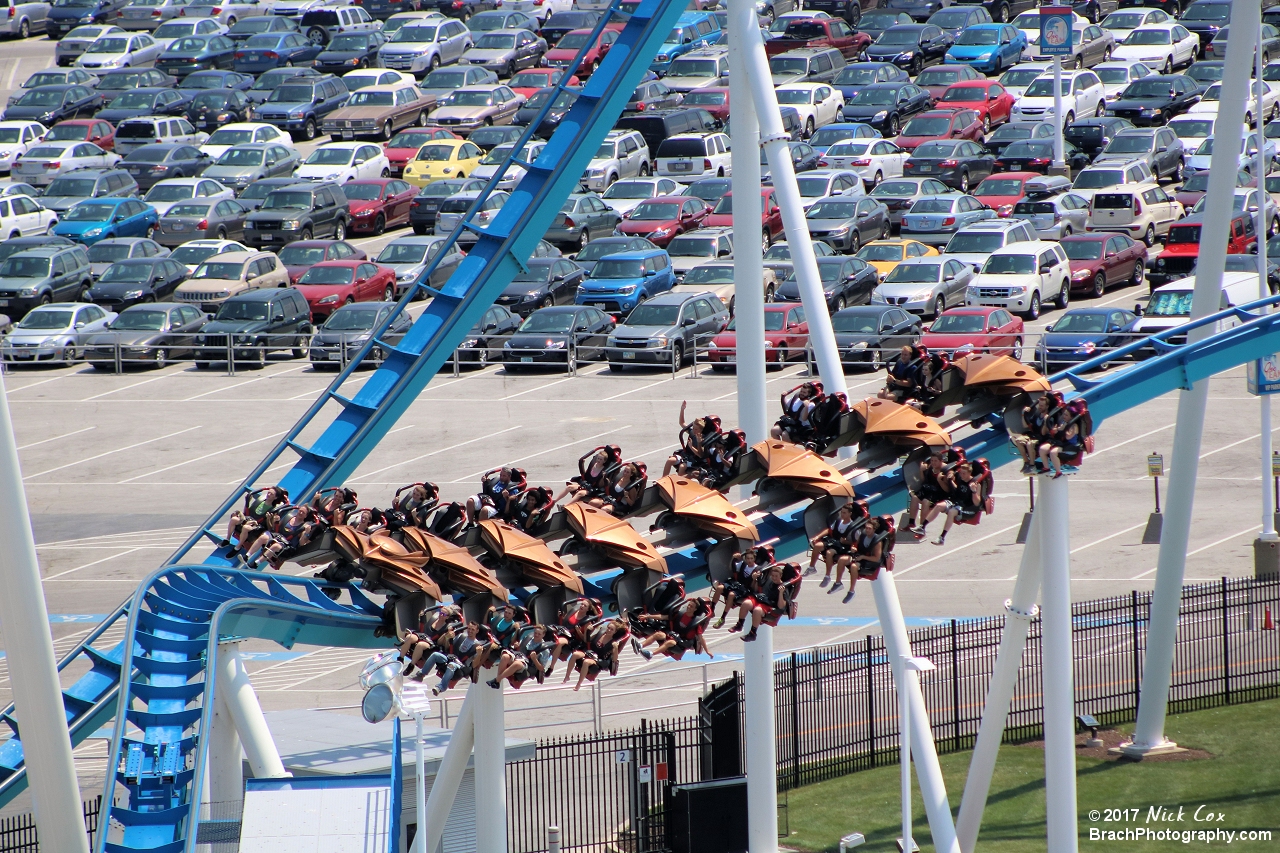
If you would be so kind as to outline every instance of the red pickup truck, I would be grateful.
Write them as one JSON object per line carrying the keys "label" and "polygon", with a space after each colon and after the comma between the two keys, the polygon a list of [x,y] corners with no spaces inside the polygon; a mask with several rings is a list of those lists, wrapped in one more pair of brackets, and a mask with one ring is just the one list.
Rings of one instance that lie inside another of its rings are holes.
{"label": "red pickup truck", "polygon": [[790,22],[783,33],[778,37],[765,42],[766,54],[772,56],[798,48],[835,47],[850,61],[854,61],[871,41],[870,35],[855,31],[842,19],[815,19],[799,18]]}

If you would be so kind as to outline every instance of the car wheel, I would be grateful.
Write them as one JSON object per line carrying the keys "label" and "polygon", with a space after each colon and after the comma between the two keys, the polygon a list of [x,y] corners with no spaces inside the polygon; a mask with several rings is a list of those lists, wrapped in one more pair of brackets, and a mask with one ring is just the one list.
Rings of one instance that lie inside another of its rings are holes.
{"label": "car wheel", "polygon": [[154,368],[162,369],[167,365],[168,353],[164,348],[158,348],[155,353],[153,361]]}
{"label": "car wheel", "polygon": [[227,235],[225,228],[219,227],[216,234],[216,239],[225,240]]}
{"label": "car wheel", "polygon": [[436,70],[440,66],[441,62],[439,55],[438,54],[432,56],[429,62],[428,72]]}
{"label": "car wheel", "polygon": [[1100,298],[1105,294],[1106,284],[1106,277],[1104,273],[1100,272],[1094,278],[1091,294],[1096,298]]}
{"label": "car wheel", "polygon": [[994,20],[999,23],[1007,23],[1009,20],[1009,14],[1010,12],[1008,4],[1004,3],[1000,3],[997,8],[995,13]]}
{"label": "car wheel", "polygon": [[1023,343],[1021,338],[1015,339],[1015,341],[1011,351],[1011,357],[1017,361],[1021,361],[1023,349]]}
{"label": "car wheel", "polygon": [[27,39],[30,35],[30,26],[28,21],[24,19],[21,23],[19,29],[19,39]]}
{"label": "car wheel", "polygon": [[883,180],[883,175],[881,171],[877,171],[873,177],[872,182],[872,187],[873,189],[881,184]]}
{"label": "car wheel", "polygon": [[300,359],[306,357],[306,348],[304,345],[305,337],[300,335],[295,337],[291,351],[292,357],[295,359]]}
{"label": "car wheel", "polygon": [[918,56],[912,60],[909,69],[909,74],[913,77],[917,76],[921,72],[923,65],[923,60]]}
{"label": "car wheel", "polygon": [[[990,115],[983,116],[983,133],[986,134],[990,132],[991,128],[991,124]],[[998,74],[998,68],[997,71]]]}
{"label": "car wheel", "polygon": [[647,162],[641,164],[639,171],[639,177],[647,177],[651,174],[649,166]]}
{"label": "car wheel", "polygon": [[1276,236],[1280,231],[1280,218],[1273,218],[1268,229],[1266,237],[1270,238]]}
{"label": "car wheel", "polygon": [[324,28],[318,26],[314,26],[307,30],[306,36],[311,43],[317,45],[325,45],[327,33]]}
{"label": "car wheel", "polygon": [[1154,224],[1149,224],[1144,234],[1143,241],[1148,247],[1152,247],[1155,243],[1156,239],[1156,234]]}
{"label": "car wheel", "polygon": [[387,285],[384,289],[382,297],[382,301],[387,302],[395,301],[395,288],[391,285]]}
{"label": "car wheel", "polygon": [[934,301],[932,312],[932,316],[935,320],[946,310],[945,297],[941,294],[939,294]]}
{"label": "car wheel", "polygon": [[847,305],[845,297],[842,295],[837,297],[835,303],[835,307],[836,311],[843,310]]}
{"label": "car wheel", "polygon": [[1184,173],[1184,168],[1182,160],[1179,158],[1175,165],[1175,167],[1171,177],[1172,182],[1176,183],[1180,183],[1183,181]]}
{"label": "car wheel", "polygon": [[156,224],[150,224],[147,228],[145,235],[146,239],[153,239],[155,234],[156,228]]}
{"label": "car wheel", "polygon": [[426,226],[416,224],[412,225],[412,229],[415,235],[421,236],[426,235],[428,230]]}
{"label": "car wheel", "polygon": [[313,230],[309,227],[303,228],[300,234],[299,239],[305,241],[313,239]]}
{"label": "car wheel", "polygon": [[1133,286],[1141,286],[1144,279],[1144,270],[1143,265],[1140,261],[1134,263],[1134,269],[1131,279]]}
{"label": "car wheel", "polygon": [[587,246],[590,241],[589,229],[584,228],[581,232],[578,239],[578,244],[579,250]]}
{"label": "car wheel", "polygon": [[516,71],[516,65],[514,61],[509,61],[507,64],[505,71],[506,71],[506,76],[509,78],[515,75]]}
{"label": "car wheel", "polygon": [[389,141],[394,134],[394,128],[392,120],[389,119],[384,122],[382,129],[382,136],[385,141]]}
{"label": "car wheel", "polygon": [[771,235],[769,229],[766,228],[762,230],[762,248],[765,252],[770,248],[772,240],[771,239]]}
{"label": "car wheel", "polygon": [[229,30],[232,27],[237,23],[237,19],[233,16],[228,18],[227,26]]}
{"label": "car wheel", "polygon": [[1025,319],[1032,321],[1036,320],[1040,316],[1041,308],[1041,304],[1039,292],[1037,290],[1032,296],[1030,305],[1027,311],[1023,315]]}
{"label": "car wheel", "polygon": [[548,294],[541,300],[538,306],[540,308],[548,308],[554,306],[554,300],[552,296]]}
{"label": "car wheel", "polygon": [[465,8],[460,17],[460,20],[465,24],[471,19],[472,15],[471,11]]}
{"label": "car wheel", "polygon": [[677,341],[673,343],[672,356],[672,360],[676,368],[682,367],[684,364],[684,347],[681,341]]}
{"label": "car wheel", "polygon": [[344,240],[347,235],[347,227],[345,221],[340,219],[335,226],[335,232],[334,239],[339,241]]}
{"label": "car wheel", "polygon": [[194,365],[197,370],[208,370],[212,363],[206,361],[195,361]]}
{"label": "car wheel", "polygon": [[1166,60],[1161,73],[1165,75],[1171,74],[1173,70],[1173,61],[1172,56],[1168,56]]}
{"label": "car wheel", "polygon": [[304,140],[314,140],[317,134],[317,129],[315,121],[313,118],[307,118],[304,124],[303,131]]}
{"label": "car wheel", "polygon": [[897,115],[891,115],[888,120],[889,136],[897,136],[900,129],[900,123]]}
{"label": "car wheel", "polygon": [[775,295],[775,290],[773,285],[768,285],[765,290],[764,299],[765,303],[770,303],[774,301]]}
{"label": "car wheel", "polygon": [[[783,369],[790,359],[789,350],[783,344],[777,351],[778,355],[777,360],[777,365],[778,369]],[[767,363],[766,365],[767,369],[769,366]]]}
{"label": "car wheel", "polygon": [[1064,127],[1069,125],[1073,123],[1075,119],[1074,111],[1070,111],[1065,115]]}
{"label": "car wheel", "polygon": [[848,254],[856,254],[860,248],[860,236],[859,232],[855,230],[850,236],[850,240]]}
{"label": "car wheel", "polygon": [[428,120],[427,111],[421,111],[416,118],[415,121],[416,126],[421,127],[425,127]]}
{"label": "car wheel", "polygon": [[812,137],[815,130],[815,123],[813,118],[809,117],[806,121],[803,135],[805,139]]}
{"label": "car wheel", "polygon": [[1057,307],[1061,310],[1066,310],[1069,304],[1070,294],[1070,285],[1068,280],[1064,279],[1062,283],[1058,294],[1054,301]]}

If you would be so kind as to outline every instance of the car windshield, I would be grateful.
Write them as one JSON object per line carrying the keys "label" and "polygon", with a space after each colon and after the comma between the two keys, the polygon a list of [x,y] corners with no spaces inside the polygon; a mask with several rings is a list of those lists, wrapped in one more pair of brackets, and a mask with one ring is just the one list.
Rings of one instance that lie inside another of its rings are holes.
{"label": "car windshield", "polygon": [[195,23],[177,22],[170,22],[160,25],[153,33],[153,37],[157,39],[176,39],[192,35],[194,31]]}
{"label": "car windshield", "polygon": [[800,196],[810,198],[817,198],[826,195],[830,184],[830,179],[824,176],[816,177],[805,177],[801,176],[796,179],[799,186]]}
{"label": "car windshield", "polygon": [[954,199],[950,198],[933,197],[931,198],[923,198],[915,201],[908,212],[910,213],[947,213],[951,212]]}
{"label": "car windshield", "polygon": [[901,30],[892,28],[883,32],[874,42],[879,45],[913,45],[918,43],[919,37],[919,32],[913,29],[909,30]]}
{"label": "car windshield", "polygon": [[389,107],[394,105],[394,93],[382,91],[372,91],[366,89],[353,92],[348,98],[345,106],[351,107],[364,106]]}
{"label": "car windshield", "polygon": [[919,192],[919,188],[914,182],[906,181],[895,181],[889,180],[883,182],[871,191],[870,195],[874,197],[885,197],[914,196]]}
{"label": "car windshield", "polygon": [[138,311],[127,311],[121,314],[110,324],[109,328],[118,331],[158,331],[163,329],[167,321],[167,314],[161,311],[145,310]]}
{"label": "car windshield", "polygon": [[698,91],[696,90],[685,95],[683,103],[688,106],[721,106],[727,103],[728,93],[723,91],[707,90]]}
{"label": "car windshield", "polygon": [[130,246],[126,244],[100,242],[88,248],[88,257],[91,263],[109,263],[129,257]]}
{"label": "car windshield", "polygon": [[707,265],[696,267],[688,272],[683,279],[684,285],[700,284],[715,285],[732,284],[734,280],[733,266],[718,265]]}
{"label": "car windshield", "polygon": [[1173,88],[1167,80],[1163,80],[1158,76],[1145,78],[1130,83],[1121,93],[1120,98],[1127,99],[1171,98],[1174,94]]}
{"label": "car windshield", "polygon": [[359,34],[344,34],[336,37],[330,42],[327,48],[328,51],[359,51],[369,46],[370,36]]}
{"label": "car windshield", "polygon": [[1180,188],[1179,192],[1207,192],[1208,187],[1209,175],[1208,170],[1187,175],[1183,183]]}
{"label": "car windshield", "polygon": [[967,314],[943,314],[930,327],[931,333],[960,334],[980,332],[984,331],[984,319],[983,315]]}
{"label": "car windshield", "polygon": [[289,191],[282,191],[278,190],[270,193],[266,198],[262,206],[263,210],[276,209],[309,209],[312,205],[312,197],[309,192]]}
{"label": "car windshield", "polygon": [[261,149],[243,149],[231,148],[224,152],[215,163],[220,166],[248,166],[253,167],[262,165],[264,153]]}
{"label": "car windshield", "polygon": [[1006,242],[1000,232],[971,232],[967,233],[959,233],[952,237],[945,249],[945,253],[976,253],[987,254],[1001,247]]}
{"label": "car windshield", "polygon": [[1033,158],[1044,158],[1052,156],[1053,148],[1053,142],[1036,140],[1037,141],[1022,141],[1011,144],[1005,151],[1002,156],[1006,158],[1028,157]]}
{"label": "car windshield", "polygon": [[1053,325],[1053,332],[1095,333],[1106,331],[1107,325],[1105,314],[1097,313],[1084,313],[1076,314],[1068,313]]}
{"label": "car windshield", "polygon": [[86,52],[92,54],[113,54],[126,52],[128,47],[128,38],[111,38],[103,37],[95,41],[87,48]]}
{"label": "car windshield", "polygon": [[998,40],[999,32],[994,29],[982,29],[970,28],[961,32],[956,40],[956,44],[963,45],[993,45],[998,44]]}
{"label": "car windshield", "polygon": [[374,308],[351,306],[344,306],[333,313],[323,325],[323,329],[338,331],[358,331],[371,330],[377,322],[380,309]]}
{"label": "car windshield", "polygon": [[[467,85],[467,71],[439,69],[430,73],[421,84],[421,88],[444,89],[455,89]],[[513,78],[511,86],[518,85]]]}
{"label": "car windshield", "polygon": [[1182,317],[1190,317],[1193,297],[1193,291],[1171,291],[1161,292],[1157,291],[1151,297],[1145,312],[1147,316]]}
{"label": "car windshield", "polygon": [[1096,68],[1095,72],[1104,84],[1119,84],[1126,83],[1129,79],[1129,69],[1122,67],[1111,67],[1109,68]]}
{"label": "car windshield", "polygon": [[1121,134],[1110,141],[1104,150],[1107,153],[1147,153],[1151,151],[1153,143],[1153,137],[1149,135],[1127,135]]}
{"label": "car windshield", "polygon": [[216,130],[209,138],[206,144],[211,145],[233,145],[249,143],[253,141],[253,131],[249,130],[224,129]]}
{"label": "car windshield", "polygon": [[191,277],[195,279],[221,279],[236,280],[241,278],[245,264],[241,261],[228,262],[224,261],[213,261],[200,264]]}
{"label": "car windshield", "polygon": [[144,282],[149,279],[152,271],[151,266],[146,264],[113,264],[99,277],[99,282]]}
{"label": "car windshield", "polygon": [[1171,31],[1162,29],[1135,29],[1126,36],[1121,43],[1125,45],[1166,45],[1171,44]]}
{"label": "car windshield", "polygon": [[947,89],[940,100],[942,102],[962,102],[966,103],[985,102],[986,98],[986,90],[979,86],[954,86]]}
{"label": "car windshield", "polygon": [[42,90],[36,89],[23,94],[15,103],[20,106],[59,106],[63,100],[63,92],[59,90]]}
{"label": "car windshield", "polygon": [[674,238],[666,248],[670,256],[698,257],[716,257],[717,245],[717,240],[691,235],[685,235]]}
{"label": "car windshield", "polygon": [[[1042,77],[1033,81],[1028,87],[1025,93],[1027,97],[1053,97],[1053,77]],[[1061,95],[1066,96],[1070,94],[1072,84],[1070,78],[1064,77],[1062,81],[1061,90]]]}
{"label": "car windshield", "polygon": [[678,320],[680,305],[659,305],[645,304],[637,307],[627,316],[626,325],[633,326],[654,326],[659,327],[674,326]]}
{"label": "car windshield", "polygon": [[680,58],[672,62],[668,73],[669,77],[706,77],[713,78],[719,76],[719,63],[715,60]]}
{"label": "car windshield", "polygon": [[[539,88],[551,85],[554,78],[547,71],[536,69],[530,69],[519,72],[508,81],[508,85],[513,88]],[[433,75],[441,72],[433,72]]]}
{"label": "car windshield", "polygon": [[[951,117],[920,117],[910,120],[902,129],[902,136],[917,136],[924,137],[945,135],[951,127]],[[939,156],[939,153],[921,154],[921,150],[927,147],[923,145],[914,152],[922,156]],[[930,151],[942,150],[930,147]],[[949,153],[950,147],[944,149]]]}
{"label": "car windshield", "polygon": [[988,136],[988,141],[1002,141],[1027,139],[1031,138],[1033,131],[1032,126],[1023,124],[1005,124],[997,128],[989,138]]}
{"label": "car windshield", "polygon": [[1174,227],[1171,227],[1165,242],[1171,244],[1191,245],[1200,243],[1201,231],[1200,226],[1178,225]]}
{"label": "car windshield", "polygon": [[194,198],[194,186],[187,184],[157,184],[144,196],[144,201],[174,202]]}
{"label": "car windshield", "polygon": [[436,36],[437,27],[431,26],[404,26],[397,30],[390,41],[397,43],[418,43],[433,42]]}
{"label": "car windshield", "polygon": [[885,283],[932,283],[938,280],[940,264],[901,264],[892,269],[885,279]]}
{"label": "car windshield", "polygon": [[[417,264],[422,262],[426,256],[429,244],[413,243],[393,243],[386,246],[376,258],[376,263],[397,264]],[[323,249],[301,251],[316,252],[323,256]],[[280,253],[282,261],[287,248]]]}
{"label": "car windshield", "polygon": [[824,259],[820,258],[818,262],[818,269],[821,281],[828,282],[837,280],[841,275],[843,264],[839,261],[831,263],[824,263]]}
{"label": "car windshield", "polygon": [[0,266],[0,278],[42,278],[48,275],[51,261],[47,258],[41,258],[14,256],[5,260]]}
{"label": "car windshield", "polygon": [[207,203],[187,203],[173,206],[165,215],[167,217],[181,217],[204,218],[209,215],[211,205]]}
{"label": "car windshield", "polygon": [[228,93],[219,91],[208,92],[198,95],[192,100],[191,105],[195,107],[204,107],[212,109],[217,109],[226,105],[230,97]]}
{"label": "car windshield", "polygon": [[454,93],[451,97],[449,102],[450,106],[488,106],[493,104],[493,96],[492,92],[471,90],[462,90]]}
{"label": "car windshield", "polygon": [[885,89],[870,87],[859,91],[850,99],[849,104],[871,106],[886,106],[893,105],[896,101],[897,89]]}
{"label": "car windshield", "polygon": [[944,68],[940,67],[929,68],[919,74],[916,78],[917,85],[924,86],[938,86],[949,85],[958,82],[962,79],[962,72],[959,67],[949,66]]}
{"label": "car windshield", "polygon": [[299,282],[300,284],[329,285],[343,285],[352,283],[354,275],[354,268],[346,266],[313,266],[303,275]]}
{"label": "car windshield", "polygon": [[[206,48],[207,39],[200,37],[186,37],[178,40],[172,43],[166,48],[166,52],[171,54],[200,52]],[[278,40],[275,36],[267,36],[273,46]],[[263,38],[261,37],[255,37],[249,40],[249,45],[254,46],[254,40]]]}
{"label": "car windshield", "polygon": [[[804,74],[808,72],[808,60],[803,57],[774,56],[769,61],[770,71],[775,74]],[[779,94],[779,103],[797,103],[782,100],[780,91]],[[807,103],[806,100],[799,103]]]}
{"label": "car windshield", "polygon": [[981,274],[1010,275],[1019,275],[1034,274],[1036,270],[1036,257],[1032,255],[1025,255],[1010,254],[1006,255],[995,255],[988,258],[981,269]]}
{"label": "car windshield", "polygon": [[321,147],[311,153],[305,162],[310,165],[348,165],[352,160],[355,153],[354,149],[349,149],[329,147]]}
{"label": "car windshield", "polygon": [[564,35],[555,46],[558,49],[578,49],[587,44],[590,37],[590,32],[571,32]]}
{"label": "car windshield", "polygon": [[644,202],[636,207],[629,218],[634,221],[664,221],[677,219],[679,215],[680,205],[675,203]]}
{"label": "car windshield", "polygon": [[45,198],[66,197],[88,197],[94,195],[95,180],[82,178],[58,178],[49,184],[44,193]]}
{"label": "car windshield", "polygon": [[1187,7],[1181,16],[1181,21],[1206,21],[1224,24],[1229,21],[1231,6],[1225,3],[1209,4],[1193,3]]}
{"label": "car windshield", "polygon": [[634,279],[642,277],[644,273],[642,261],[633,259],[625,260],[621,259],[611,260],[606,257],[598,262],[591,272],[591,277],[595,279]]}
{"label": "car windshield", "polygon": [[[1201,83],[1212,83],[1221,81],[1225,68],[1225,64],[1214,62],[1197,62],[1187,69],[1186,74]],[[1264,79],[1268,79],[1264,73]]]}
{"label": "car windshield", "polygon": [[249,33],[258,33],[271,31],[277,18],[259,17],[257,18],[250,18],[239,21],[230,28],[230,32],[238,35]]}
{"label": "car windshield", "polygon": [[104,222],[109,220],[117,208],[113,205],[80,203],[71,208],[65,215],[66,221],[97,222]]}
{"label": "car windshield", "polygon": [[[816,131],[810,139],[810,144],[817,148],[828,147],[828,153],[834,153],[831,149],[838,145],[850,144],[848,143],[855,138],[855,131],[848,129],[826,127]],[[852,153],[862,153],[861,149]],[[870,143],[861,143],[865,145]]]}
{"label": "car windshield", "polygon": [[831,146],[827,152],[827,157],[839,157],[860,156],[866,153],[871,144],[870,140],[864,141],[848,141],[840,142]]}
{"label": "car windshield", "polygon": [[1103,240],[1087,240],[1081,241],[1071,240],[1061,242],[1062,246],[1069,260],[1097,260],[1102,258]]}
{"label": "car windshield", "polygon": [[268,306],[260,302],[233,302],[224,303],[217,313],[216,319],[222,321],[259,321],[268,319]]}
{"label": "car windshield", "polygon": [[27,314],[17,327],[21,329],[37,329],[41,330],[64,329],[71,325],[73,312],[58,310],[37,310]]}
{"label": "car windshield", "polygon": [[855,256],[867,262],[877,261],[882,262],[897,262],[902,260],[904,253],[904,246],[895,244],[873,244],[862,247]]}
{"label": "car windshield", "polygon": [[116,97],[109,105],[111,109],[125,109],[152,108],[156,95],[149,92],[127,92]]}
{"label": "car windshield", "polygon": [[313,98],[313,88],[308,85],[283,85],[273,90],[267,101],[274,103],[310,103]]}
{"label": "car windshield", "polygon": [[575,314],[565,312],[551,312],[535,311],[521,323],[518,331],[532,333],[564,333],[571,330]]}
{"label": "car windshield", "polygon": [[423,145],[432,141],[432,135],[433,131],[415,130],[398,133],[387,145],[387,149],[418,149]]}
{"label": "car windshield", "polygon": [[515,48],[515,43],[516,35],[507,33],[487,33],[475,40],[474,49],[510,50]]}
{"label": "car windshield", "polygon": [[1044,68],[1032,68],[1018,69],[1012,69],[1000,77],[1000,83],[1007,87],[1027,87],[1044,73]]}
{"label": "car windshield", "polygon": [[1116,170],[1086,169],[1080,173],[1072,184],[1073,188],[1082,189],[1097,189],[1120,185],[1124,179],[1123,172]]}
{"label": "car windshield", "polygon": [[810,207],[806,214],[807,218],[813,220],[840,220],[853,218],[856,214],[857,202],[853,201],[848,202],[838,201],[828,201],[817,203]]}
{"label": "car windshield", "polygon": [[83,125],[65,124],[59,124],[50,129],[48,133],[44,136],[45,141],[70,140],[85,140],[88,134],[87,132],[88,128]]}
{"label": "car windshield", "polygon": [[839,312],[832,317],[832,327],[834,332],[849,334],[875,334],[879,329],[879,316],[872,314]]}
{"label": "car windshield", "polygon": [[193,246],[188,244],[173,250],[169,257],[173,260],[188,266],[197,265],[220,251],[218,248],[209,246]]}
{"label": "car windshield", "polygon": [[975,196],[1005,196],[1018,195],[1022,193],[1024,184],[1021,179],[997,178],[987,178],[975,192]]}
{"label": "car windshield", "polygon": [[344,195],[350,200],[372,201],[381,198],[383,186],[379,184],[363,184],[349,183],[343,186]]}

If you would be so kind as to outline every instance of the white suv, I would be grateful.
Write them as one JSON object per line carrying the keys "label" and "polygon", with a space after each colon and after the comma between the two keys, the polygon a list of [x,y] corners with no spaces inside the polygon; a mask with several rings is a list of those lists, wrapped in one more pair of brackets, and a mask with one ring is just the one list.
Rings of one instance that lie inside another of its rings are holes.
{"label": "white suv", "polygon": [[710,177],[725,177],[731,174],[730,138],[726,133],[716,132],[704,134],[678,134],[661,141],[656,156],[656,175],[670,177],[684,184]]}
{"label": "white suv", "polygon": [[618,180],[648,176],[650,156],[648,145],[643,136],[636,131],[614,130],[608,133],[606,138],[589,164],[582,182],[587,189],[602,192]]}
{"label": "white suv", "polygon": [[1059,308],[1065,309],[1068,305],[1070,289],[1070,268],[1068,258],[1058,243],[1048,241],[1017,242],[996,250],[987,259],[966,292],[966,305],[1003,307],[1030,320],[1038,319],[1044,302],[1053,300]]}
{"label": "white suv", "polygon": [[[1105,89],[1101,81],[1092,70],[1062,71],[1062,100],[1065,126],[1080,118],[1103,115],[1106,107]],[[1053,76],[1050,72],[1034,80],[1024,94],[1015,102],[1010,119],[1013,123],[1034,123],[1054,120],[1054,107]]]}
{"label": "white suv", "polygon": [[1124,163],[1108,162],[1088,166],[1077,174],[1072,184],[1071,193],[1089,200],[1098,192],[1121,189],[1140,184],[1155,184],[1156,180],[1146,162],[1138,159]]}
{"label": "white suv", "polygon": [[1170,225],[1184,216],[1185,212],[1182,204],[1160,187],[1152,183],[1129,186],[1096,192],[1091,200],[1086,226],[1087,230],[1126,233],[1135,240],[1141,240],[1149,247],[1153,246],[1158,238],[1168,234]]}
{"label": "white suv", "polygon": [[962,228],[953,235],[941,253],[955,258],[978,269],[990,254],[996,250],[1015,243],[1039,241],[1039,237],[1030,224],[1022,220],[1009,218],[977,222]]}

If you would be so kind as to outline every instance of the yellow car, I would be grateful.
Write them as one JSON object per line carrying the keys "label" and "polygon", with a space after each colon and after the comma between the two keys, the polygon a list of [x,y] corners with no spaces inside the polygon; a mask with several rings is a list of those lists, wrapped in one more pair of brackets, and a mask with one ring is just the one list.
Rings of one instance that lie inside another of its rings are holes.
{"label": "yellow car", "polygon": [[435,140],[423,145],[404,168],[403,180],[418,187],[422,187],[434,180],[465,177],[472,173],[484,155],[483,150],[473,143],[459,139]]}
{"label": "yellow car", "polygon": [[875,268],[880,279],[882,280],[904,259],[940,254],[934,247],[911,239],[884,239],[870,242],[857,251],[856,256]]}

